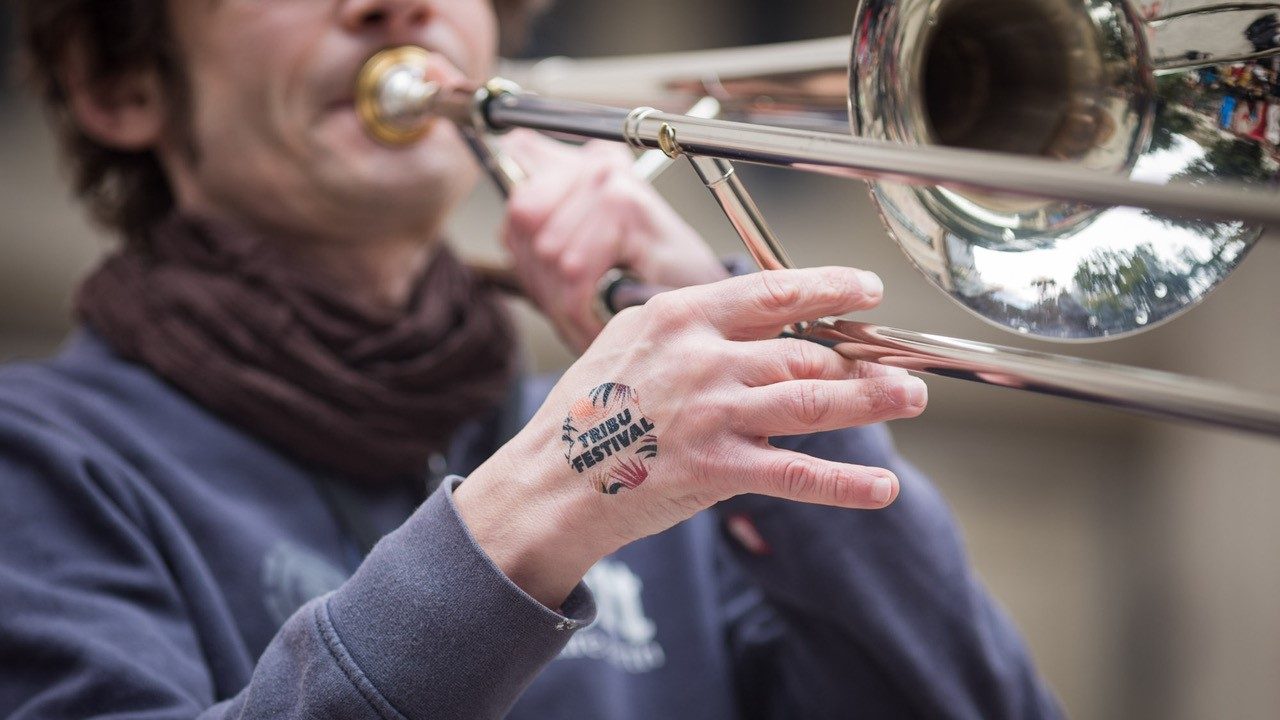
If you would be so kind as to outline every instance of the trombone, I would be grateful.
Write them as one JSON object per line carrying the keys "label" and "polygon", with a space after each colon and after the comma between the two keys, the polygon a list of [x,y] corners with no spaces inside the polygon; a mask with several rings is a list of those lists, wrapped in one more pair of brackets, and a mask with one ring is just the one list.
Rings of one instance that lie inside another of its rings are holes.
{"label": "trombone", "polygon": [[[1235,116],[1225,129],[1217,116],[1238,82],[1279,70],[1280,37],[1259,43],[1248,31],[1280,3],[1216,4],[1165,16],[1142,12],[1124,0],[861,0],[851,38],[643,58],[590,61],[548,60],[511,73],[543,95],[502,79],[445,86],[427,79],[428,51],[410,46],[385,49],[368,60],[357,79],[357,107],[367,132],[388,145],[413,143],[439,118],[455,122],[498,187],[508,191],[523,175],[489,137],[517,126],[577,138],[621,141],[646,154],[640,162],[650,175],[676,159],[690,162],[762,270],[793,267],[782,244],[769,227],[732,164],[746,162],[867,180],[886,227],[915,265],[944,293],[985,320],[1018,334],[1068,341],[1111,339],[1145,330],[1194,306],[1239,264],[1268,224],[1280,226],[1280,157],[1262,135],[1255,139]],[[793,334],[825,343],[844,356],[931,374],[1087,401],[1121,410],[1280,437],[1280,397],[1181,375],[933,335],[837,318],[825,318],[795,326]],[[602,289],[613,306],[633,304],[658,291],[613,276]]]}

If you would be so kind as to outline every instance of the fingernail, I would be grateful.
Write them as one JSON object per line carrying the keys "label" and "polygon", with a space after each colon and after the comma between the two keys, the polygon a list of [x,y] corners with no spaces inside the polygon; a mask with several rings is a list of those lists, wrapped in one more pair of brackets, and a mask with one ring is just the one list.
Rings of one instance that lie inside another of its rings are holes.
{"label": "fingernail", "polygon": [[882,295],[884,288],[883,283],[879,276],[873,272],[862,270],[858,270],[857,275],[860,284],[865,293],[869,295]]}
{"label": "fingernail", "polygon": [[881,505],[887,504],[893,496],[893,482],[889,477],[881,475],[875,477],[872,484],[871,493],[871,497],[873,501]]}
{"label": "fingernail", "polygon": [[927,385],[918,377],[910,376],[902,380],[905,391],[906,405],[914,407],[921,407],[925,406],[927,402],[928,392]]}

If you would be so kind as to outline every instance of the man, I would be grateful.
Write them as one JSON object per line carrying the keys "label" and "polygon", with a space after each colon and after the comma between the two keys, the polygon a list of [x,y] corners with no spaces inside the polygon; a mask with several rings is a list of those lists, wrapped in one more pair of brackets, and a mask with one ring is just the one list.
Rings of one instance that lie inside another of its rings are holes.
{"label": "man", "polygon": [[[934,491],[895,455],[880,426],[769,443],[769,438],[916,416],[925,406],[924,384],[909,376],[848,361],[816,345],[774,338],[786,323],[874,306],[882,291],[874,274],[831,268],[726,279],[704,244],[602,147],[573,152],[523,136],[512,147],[534,174],[512,199],[503,231],[527,288],[582,356],[549,391],[512,382],[509,327],[494,294],[478,286],[438,240],[445,220],[476,178],[457,133],[442,123],[412,149],[380,148],[361,133],[351,104],[352,78],[363,60],[384,46],[413,42],[439,53],[438,73],[484,77],[494,54],[495,17],[486,0],[130,0],[30,0],[24,4],[26,40],[85,199],[126,241],[82,286],[76,305],[86,326],[53,361],[5,369],[0,389],[0,708],[18,717],[663,718],[764,717],[1040,716],[1056,714],[1015,633],[967,571],[954,529]],[[599,327],[582,308],[600,269],[624,264],[650,282],[682,287]]]}

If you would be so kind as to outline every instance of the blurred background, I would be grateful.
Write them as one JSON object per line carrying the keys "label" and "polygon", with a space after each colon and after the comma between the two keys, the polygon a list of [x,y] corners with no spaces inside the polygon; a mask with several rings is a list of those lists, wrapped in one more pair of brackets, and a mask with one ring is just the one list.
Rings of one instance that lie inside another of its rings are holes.
{"label": "blurred background", "polygon": [[[1062,401],[933,378],[930,408],[921,419],[894,424],[901,451],[934,478],[958,516],[977,570],[1023,631],[1042,670],[1074,718],[1280,718],[1280,441],[1138,419]],[[886,302],[867,319],[906,328],[1198,375],[1278,394],[1280,238],[1273,232],[1202,307],[1138,337],[1100,345],[1058,346],[1006,334],[975,318],[934,290],[888,239],[860,183],[747,167],[740,172],[799,265],[844,264],[874,269],[887,281]],[[70,327],[69,300],[76,282],[112,244],[71,202],[42,116],[9,72],[0,94],[0,360],[52,353]],[[847,34],[853,7],[827,0],[650,0],[642,4],[562,0],[537,24],[529,55],[585,56],[696,49]],[[658,189],[724,254],[741,252],[736,237],[689,169],[680,163],[659,180]],[[451,234],[464,254],[498,258],[494,237],[502,206],[483,185],[457,219]],[[544,323],[521,306],[524,339],[540,369],[553,370],[571,361]],[[5,57],[12,53],[8,7],[0,11]]]}

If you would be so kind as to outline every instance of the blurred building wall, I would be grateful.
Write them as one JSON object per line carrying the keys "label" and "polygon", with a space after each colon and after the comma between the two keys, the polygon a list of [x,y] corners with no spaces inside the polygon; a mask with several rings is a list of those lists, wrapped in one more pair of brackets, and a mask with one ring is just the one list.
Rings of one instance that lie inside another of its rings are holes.
{"label": "blurred building wall", "polygon": [[[976,567],[1023,630],[1045,674],[1076,718],[1280,717],[1280,442],[1127,417],[1062,401],[930,378],[931,406],[922,419],[894,424],[902,451],[934,478],[957,512]],[[1201,375],[1279,394],[1280,320],[1274,278],[1280,277],[1280,238],[1271,235],[1209,301],[1180,319],[1132,339],[1101,345],[1065,348],[1009,336],[972,317],[933,290],[888,240],[860,184],[747,167],[741,171],[771,221],[801,265],[836,263],[873,268],[887,281],[887,301],[867,318],[889,325]],[[0,359],[49,353],[66,331],[71,288],[109,242],[87,225],[79,209],[70,203],[39,113],[8,89],[0,105]],[[536,53],[600,54],[701,48],[746,42],[844,34],[852,11],[830,1],[732,3],[727,0],[658,0],[635,5],[566,0],[540,25]],[[738,252],[737,240],[704,190],[682,165],[658,181],[659,190],[722,252]],[[452,233],[466,254],[497,257],[493,235],[502,209],[487,188],[480,189],[456,221]],[[553,369],[570,361],[543,323],[526,308],[520,310],[527,341],[541,368]]]}

